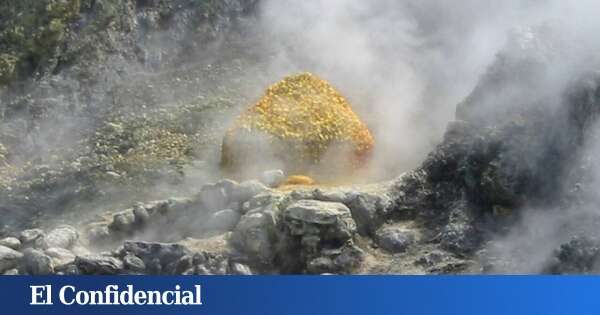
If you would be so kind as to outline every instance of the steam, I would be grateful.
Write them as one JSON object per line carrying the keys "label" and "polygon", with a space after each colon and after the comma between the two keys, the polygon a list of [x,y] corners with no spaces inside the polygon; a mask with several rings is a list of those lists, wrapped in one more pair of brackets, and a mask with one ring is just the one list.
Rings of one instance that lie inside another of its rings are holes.
{"label": "steam", "polygon": [[[506,89],[499,89],[481,103],[479,115],[484,118],[495,117],[498,107],[546,100],[549,106],[557,106],[556,100],[570,81],[599,65],[597,53],[600,49],[599,2],[594,0],[563,1],[559,0],[466,0],[462,1],[426,0],[261,0],[256,25],[249,25],[243,37],[236,40],[248,42],[234,47],[241,51],[239,58],[258,62],[239,71],[237,77],[226,78],[239,91],[239,108],[246,106],[259,97],[266,86],[292,73],[310,71],[331,82],[353,105],[355,110],[373,132],[376,143],[370,180],[388,179],[416,167],[441,139],[447,122],[454,119],[456,105],[468,96],[491,65],[498,61],[499,54],[515,58],[532,58],[542,61],[545,68],[540,73],[526,73],[528,82],[536,83],[534,88],[517,84]],[[509,272],[539,272],[557,246],[575,232],[591,235],[595,233],[586,223],[588,217],[598,215],[594,200],[588,200],[589,205],[574,213],[558,207],[522,209],[521,221],[505,235],[496,239],[488,250],[497,258],[517,261],[498,270]],[[170,40],[181,30],[175,27],[172,33],[149,32],[155,36],[145,44],[147,53],[141,65],[130,64],[116,57],[105,67],[119,69],[116,73],[132,73],[106,75],[106,82],[151,82],[173,76],[153,76],[160,71],[178,73],[177,64],[214,66],[231,46],[222,40],[209,47],[199,46],[184,60],[165,61],[163,57],[180,50],[182,43]],[[181,104],[211,90],[220,91],[210,79],[199,78],[188,85],[170,84],[174,91],[156,102]],[[187,175],[183,186],[195,188],[219,175],[218,165],[209,161],[190,166],[185,171]],[[88,130],[89,119],[79,117],[74,126],[63,127],[64,120],[49,120],[39,133],[60,128],[60,135],[73,135],[72,129]],[[109,96],[103,97],[112,88],[107,86],[103,90],[90,92],[87,98],[73,91],[74,102],[94,102],[93,110],[110,104]],[[55,132],[36,139],[40,152],[47,152],[57,141]],[[599,141],[589,141],[584,151],[591,156],[600,154]],[[129,88],[157,96],[151,90],[132,84]],[[594,165],[588,172],[600,180],[600,167]],[[77,140],[66,136],[60,145],[70,147]],[[151,188],[158,192],[173,191],[172,187],[165,185]],[[68,78],[72,74],[65,70],[52,83]],[[230,117],[221,123],[228,126]],[[237,53],[227,51],[228,58]],[[78,82],[72,84],[77,91]]]}

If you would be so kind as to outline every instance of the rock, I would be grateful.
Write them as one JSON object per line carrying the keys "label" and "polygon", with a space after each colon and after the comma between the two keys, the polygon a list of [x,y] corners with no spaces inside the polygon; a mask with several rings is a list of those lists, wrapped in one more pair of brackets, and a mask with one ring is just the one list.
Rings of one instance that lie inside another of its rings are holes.
{"label": "rock", "polygon": [[214,212],[225,208],[228,202],[228,199],[224,188],[219,186],[215,184],[211,184],[207,185],[204,185],[201,190],[197,197],[200,205],[202,209],[210,212]]}
{"label": "rock", "polygon": [[300,236],[307,235],[316,235],[327,241],[335,241],[342,244],[353,236],[356,231],[356,226],[349,209],[343,203],[317,201],[315,200],[300,200],[293,203],[286,208],[283,215],[285,223],[288,227],[292,235]]}
{"label": "rock", "polygon": [[376,233],[376,241],[379,246],[383,249],[392,253],[397,253],[406,251],[406,249],[414,243],[416,239],[415,233],[402,228],[396,227],[387,227],[379,229]]}
{"label": "rock", "polygon": [[44,241],[45,236],[44,232],[40,229],[29,229],[21,232],[19,238],[24,247],[30,247],[43,248],[45,244],[45,239]]}
{"label": "rock", "polygon": [[88,230],[87,235],[88,240],[92,243],[99,242],[103,242],[109,239],[110,237],[110,231],[107,225],[97,225],[92,227]]}
{"label": "rock", "polygon": [[14,275],[12,276],[16,275],[19,275],[19,270],[17,269],[10,269],[6,271],[1,275],[4,275],[9,276]]}
{"label": "rock", "polygon": [[139,257],[145,264],[148,271],[156,274],[165,273],[162,271],[175,271],[177,262],[183,257],[190,254],[192,252],[185,246],[180,244],[170,243],[158,243],[135,241],[126,241],[123,246],[123,252],[125,255],[129,254]]}
{"label": "rock", "polygon": [[193,258],[192,263],[195,266],[193,272],[194,274],[213,275],[221,275],[230,274],[234,272],[231,270],[228,258],[222,255],[204,251],[194,254]]}
{"label": "rock", "polygon": [[113,222],[109,225],[109,229],[116,231],[123,232],[132,232],[135,222],[135,216],[132,209],[126,210],[116,214],[113,217]]}
{"label": "rock", "polygon": [[68,250],[63,248],[53,247],[54,248],[49,248],[45,250],[45,254],[49,256],[52,260],[52,263],[56,271],[57,270],[65,270],[68,265],[72,264],[75,260],[76,255]]}
{"label": "rock", "polygon": [[142,273],[144,272],[146,268],[145,264],[142,259],[134,255],[128,254],[123,258],[123,262],[126,270],[127,270],[138,273]]}
{"label": "rock", "polygon": [[590,238],[583,236],[576,236],[567,242],[562,244],[556,249],[554,251],[554,257],[548,264],[545,269],[545,272],[556,274],[598,274],[600,271],[600,242],[598,239]]}
{"label": "rock", "polygon": [[249,180],[242,183],[236,186],[232,189],[230,197],[230,201],[235,201],[243,203],[249,200],[260,193],[269,189],[260,182],[256,180]]}
{"label": "rock", "polygon": [[23,254],[19,252],[5,246],[0,245],[0,272],[5,272],[5,271],[15,267],[18,265],[23,256]]}
{"label": "rock", "polygon": [[253,274],[250,268],[247,266],[243,264],[235,262],[230,265],[230,273],[234,275],[251,275]]}
{"label": "rock", "polygon": [[122,261],[114,257],[94,254],[82,256],[77,256],[75,259],[75,264],[79,270],[82,274],[91,275],[114,275],[118,274],[122,272],[124,266]]}
{"label": "rock", "polygon": [[473,218],[467,202],[464,200],[459,200],[450,205],[450,211],[448,221],[446,225],[442,229],[438,236],[442,248],[459,254],[470,253],[477,249],[481,241],[481,233],[478,233],[473,223],[474,219]]}
{"label": "rock", "polygon": [[285,175],[283,171],[281,170],[270,170],[262,173],[260,177],[260,181],[268,187],[274,188],[277,187],[282,184],[285,179]]}
{"label": "rock", "polygon": [[225,209],[212,214],[208,220],[205,224],[206,228],[212,230],[225,231],[229,231],[233,230],[239,221],[241,216],[240,213],[230,209]]}
{"label": "rock", "polygon": [[266,191],[253,197],[249,200],[243,203],[241,211],[243,214],[247,213],[252,210],[260,208],[262,212],[263,211],[268,210],[273,211],[277,211],[276,209],[278,205],[284,198],[282,194],[272,193],[272,191]]}
{"label": "rock", "polygon": [[345,244],[344,246],[334,249],[325,250],[320,253],[322,255],[312,259],[307,263],[306,270],[307,272],[312,274],[335,273],[350,273],[360,266],[364,258],[364,252],[359,248],[352,244]]}
{"label": "rock", "polygon": [[270,263],[274,257],[274,251],[273,246],[275,237],[276,221],[274,213],[267,211],[262,212],[252,212],[242,216],[233,233],[231,239],[232,244],[239,250],[254,259],[258,260],[263,263]]}
{"label": "rock", "polygon": [[24,251],[23,262],[24,268],[27,273],[31,275],[47,275],[54,274],[54,268],[52,260],[49,256],[38,250],[29,248]]}
{"label": "rock", "polygon": [[360,193],[356,192],[347,197],[349,200],[347,204],[351,211],[358,228],[358,232],[363,236],[370,235],[380,226],[384,223],[388,211],[391,204],[390,198],[383,194],[378,194]]}
{"label": "rock", "polygon": [[63,248],[67,249],[72,247],[78,239],[78,234],[74,227],[68,226],[63,226],[52,230],[49,232],[45,238],[48,247],[54,247]]}
{"label": "rock", "polygon": [[0,246],[4,246],[15,250],[18,250],[21,246],[22,245],[20,240],[14,237],[9,237],[1,239],[0,240]]}
{"label": "rock", "polygon": [[147,209],[142,205],[136,205],[133,209],[134,218],[134,222],[139,225],[142,225],[147,224],[150,219],[150,214],[149,214]]}

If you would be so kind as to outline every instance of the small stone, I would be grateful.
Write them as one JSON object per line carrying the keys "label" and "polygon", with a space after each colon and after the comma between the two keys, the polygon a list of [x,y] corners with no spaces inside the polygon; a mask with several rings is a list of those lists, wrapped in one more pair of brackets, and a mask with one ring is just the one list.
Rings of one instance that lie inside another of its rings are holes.
{"label": "small stone", "polygon": [[0,244],[1,246],[5,246],[12,249],[17,250],[22,246],[20,245],[22,245],[20,240],[14,237],[8,237],[0,240]]}
{"label": "small stone", "polygon": [[54,268],[52,260],[49,256],[38,250],[29,248],[24,251],[23,261],[25,270],[28,274],[33,275],[47,275],[54,274]]}
{"label": "small stone", "polygon": [[273,188],[280,186],[283,182],[285,178],[285,173],[281,170],[270,170],[262,173],[260,177],[260,181],[267,186]]}

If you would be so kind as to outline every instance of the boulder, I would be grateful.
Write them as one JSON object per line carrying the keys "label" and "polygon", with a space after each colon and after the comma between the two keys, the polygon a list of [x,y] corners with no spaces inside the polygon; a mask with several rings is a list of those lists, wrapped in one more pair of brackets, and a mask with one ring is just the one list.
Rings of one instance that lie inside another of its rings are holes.
{"label": "boulder", "polygon": [[238,202],[243,203],[249,200],[260,193],[265,191],[268,189],[265,185],[260,182],[256,180],[250,180],[241,183],[233,188],[230,196],[230,200]]}
{"label": "boulder", "polygon": [[44,248],[46,244],[45,243],[45,236],[44,232],[40,229],[29,229],[21,232],[19,236],[19,239],[24,247],[29,247]]}
{"label": "boulder", "polygon": [[82,256],[77,256],[75,259],[75,264],[81,273],[87,275],[113,275],[120,274],[124,267],[123,262],[115,257],[103,255],[93,254]]}
{"label": "boulder", "polygon": [[372,235],[375,230],[384,223],[391,204],[390,198],[383,194],[376,194],[353,192],[347,198],[347,204],[351,211],[358,228],[358,232],[362,235]]}
{"label": "boulder", "polygon": [[24,268],[27,273],[31,275],[47,275],[54,274],[54,268],[53,263],[51,258],[43,252],[32,248],[29,248],[24,251],[23,262]]}
{"label": "boulder", "polygon": [[63,248],[67,249],[72,247],[76,243],[78,239],[78,234],[74,227],[68,226],[63,226],[52,230],[47,234],[45,239],[48,247],[54,247]]}
{"label": "boulder", "polygon": [[299,200],[289,205],[283,213],[284,221],[291,234],[297,236],[315,236],[320,238],[324,241],[333,241],[342,244],[353,236],[356,232],[356,226],[348,207],[341,203],[310,200]]}
{"label": "boulder", "polygon": [[46,249],[44,253],[52,259],[52,263],[56,271],[57,270],[65,270],[68,265],[72,264],[75,260],[76,255],[70,251],[64,248],[54,247]]}
{"label": "boulder", "polygon": [[21,246],[22,245],[20,240],[14,237],[5,237],[7,238],[0,239],[0,246],[4,246],[15,250],[18,250]]}
{"label": "boulder", "polygon": [[22,258],[23,254],[8,247],[0,245],[0,272],[4,272],[8,270],[17,266]]}
{"label": "boulder", "polygon": [[122,232],[132,232],[135,224],[136,220],[133,209],[129,209],[118,213],[113,216],[113,220],[109,227],[112,230]]}
{"label": "boulder", "polygon": [[126,270],[137,273],[142,273],[146,270],[146,266],[143,260],[136,256],[131,254],[127,254],[123,259],[124,266]]}
{"label": "boulder", "polygon": [[237,249],[251,257],[265,263],[270,263],[274,257],[274,242],[277,223],[275,214],[269,211],[251,212],[242,216],[233,233],[231,239],[232,243]]}
{"label": "boulder", "polygon": [[130,255],[136,256],[142,260],[146,266],[147,270],[152,273],[159,274],[165,271],[170,270],[174,271],[177,263],[181,258],[191,253],[191,251],[185,246],[180,244],[170,243],[142,242],[143,241],[125,241],[122,252],[125,256]]}
{"label": "boulder", "polygon": [[408,247],[412,245],[416,241],[416,237],[415,233],[406,229],[398,227],[387,227],[379,229],[376,233],[375,239],[378,245],[383,249],[392,253],[397,253],[406,251]]}

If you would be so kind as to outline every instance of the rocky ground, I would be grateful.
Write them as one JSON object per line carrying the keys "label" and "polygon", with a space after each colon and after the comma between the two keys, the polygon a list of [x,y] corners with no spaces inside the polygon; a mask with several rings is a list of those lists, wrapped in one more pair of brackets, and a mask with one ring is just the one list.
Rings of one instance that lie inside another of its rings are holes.
{"label": "rocky ground", "polygon": [[420,166],[391,180],[369,184],[337,186],[280,186],[286,174],[277,170],[266,172],[259,178],[239,182],[223,178],[215,167],[226,122],[236,116],[272,78],[252,70],[264,65],[265,56],[256,55],[251,47],[261,42],[248,31],[257,1],[246,1],[10,0],[0,4],[0,231],[0,274],[298,274],[598,273],[600,245],[595,187],[598,165],[595,128],[600,99],[600,75],[589,69],[577,73],[563,72],[555,90],[547,88],[559,61],[567,58],[534,31],[514,40],[519,45],[501,53],[465,101],[458,105],[455,120],[449,123],[445,135]]}

